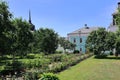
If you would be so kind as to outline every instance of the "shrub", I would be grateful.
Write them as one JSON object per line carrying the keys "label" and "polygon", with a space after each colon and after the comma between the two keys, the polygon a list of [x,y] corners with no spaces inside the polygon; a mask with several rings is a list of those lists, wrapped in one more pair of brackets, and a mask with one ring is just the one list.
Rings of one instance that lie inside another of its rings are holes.
{"label": "shrub", "polygon": [[32,54],[28,54],[26,57],[29,59],[34,59],[34,56],[36,55]]}
{"label": "shrub", "polygon": [[51,60],[53,62],[60,62],[63,55],[61,54],[54,54],[47,57],[47,58]]}
{"label": "shrub", "polygon": [[38,73],[36,72],[26,72],[24,75],[25,80],[38,80]]}
{"label": "shrub", "polygon": [[50,60],[48,59],[43,58],[41,59],[37,59],[31,60],[27,60],[23,62],[25,68],[29,69],[32,68],[39,68],[44,67],[42,68],[46,67],[46,64],[47,66],[50,62]]}
{"label": "shrub", "polygon": [[113,55],[113,52],[110,52],[110,55]]}
{"label": "shrub", "polygon": [[56,62],[58,63],[54,63],[50,65],[49,66],[49,72],[57,73],[65,69],[66,69],[66,64],[63,62],[64,63],[60,62],[61,63]]}
{"label": "shrub", "polygon": [[59,79],[55,74],[51,73],[44,73],[40,76],[42,77],[38,80],[59,80]]}
{"label": "shrub", "polygon": [[95,58],[102,59],[107,57],[107,55],[105,54],[101,55],[96,55]]}
{"label": "shrub", "polygon": [[79,50],[74,50],[73,54],[74,52],[74,54],[79,53]]}
{"label": "shrub", "polygon": [[57,51],[54,53],[63,53],[63,51]]}

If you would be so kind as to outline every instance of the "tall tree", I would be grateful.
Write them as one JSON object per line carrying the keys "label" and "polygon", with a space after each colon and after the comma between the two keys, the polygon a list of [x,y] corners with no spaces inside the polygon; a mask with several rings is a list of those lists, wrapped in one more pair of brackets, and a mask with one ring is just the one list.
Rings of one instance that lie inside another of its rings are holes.
{"label": "tall tree", "polygon": [[115,38],[116,40],[115,34],[111,32],[108,32],[104,29],[106,28],[98,28],[100,29],[92,32],[91,32],[89,36],[88,37],[86,43],[87,41],[87,48],[92,49],[94,52],[94,54],[99,55],[103,55],[105,51],[109,50],[113,50],[115,48],[114,43],[115,45]]}
{"label": "tall tree", "polygon": [[26,55],[30,47],[31,46],[29,46],[33,39],[33,33],[30,29],[31,26],[30,25],[27,21],[23,20],[21,19],[23,18],[17,18],[13,20],[13,24],[16,28],[16,30],[15,35],[16,33],[15,39],[16,41],[14,45],[15,45],[14,48],[17,54],[18,53],[20,55]]}
{"label": "tall tree", "polygon": [[112,52],[115,47],[116,38],[116,34],[112,32],[108,32],[107,36],[106,37],[106,47],[105,45],[106,50],[111,50]]}
{"label": "tall tree", "polygon": [[6,53],[10,53],[11,52],[11,48],[10,50],[13,41],[11,37],[12,37],[11,34],[13,34],[14,27],[12,25],[11,21],[12,15],[9,10],[8,4],[4,1],[0,1],[0,54],[2,54],[2,55]]}
{"label": "tall tree", "polygon": [[116,14],[116,18],[115,18],[117,26],[118,26],[118,29],[116,33],[116,40],[115,47],[116,51],[116,55],[117,57],[119,53],[120,55],[120,8],[118,8],[118,13]]}
{"label": "tall tree", "polygon": [[47,54],[49,54],[54,53],[57,48],[58,44],[58,35],[54,30],[46,28],[44,29],[45,28],[41,28],[36,32],[37,38],[38,36],[37,41],[38,42],[37,46],[41,51]]}

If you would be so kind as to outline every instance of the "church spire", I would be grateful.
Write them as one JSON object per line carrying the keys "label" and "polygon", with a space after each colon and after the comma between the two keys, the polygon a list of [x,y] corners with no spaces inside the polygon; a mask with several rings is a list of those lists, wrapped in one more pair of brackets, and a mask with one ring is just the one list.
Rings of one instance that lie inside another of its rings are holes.
{"label": "church spire", "polygon": [[31,28],[30,28],[33,32],[35,29],[35,25],[32,24],[31,17],[31,11],[29,9],[29,23],[31,26]]}
{"label": "church spire", "polygon": [[31,23],[31,13],[29,9],[29,23]]}

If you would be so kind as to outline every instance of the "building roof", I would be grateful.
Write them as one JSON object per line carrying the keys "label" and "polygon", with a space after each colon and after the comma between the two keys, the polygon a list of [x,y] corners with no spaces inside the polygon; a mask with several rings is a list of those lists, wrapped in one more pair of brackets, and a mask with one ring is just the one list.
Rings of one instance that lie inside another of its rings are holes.
{"label": "building roof", "polygon": [[68,33],[68,35],[71,34],[83,34],[81,33],[85,34],[86,33],[87,34],[93,31],[98,29],[99,28],[101,27],[84,27],[82,28],[81,28],[70,33]]}

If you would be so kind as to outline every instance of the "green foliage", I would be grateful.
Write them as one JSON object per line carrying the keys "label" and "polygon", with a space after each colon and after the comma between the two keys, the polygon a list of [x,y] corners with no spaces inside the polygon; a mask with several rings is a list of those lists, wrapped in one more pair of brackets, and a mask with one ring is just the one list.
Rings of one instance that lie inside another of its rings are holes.
{"label": "green foliage", "polygon": [[120,8],[118,8],[118,12],[115,16],[114,14],[115,18],[116,24],[119,28],[120,30]]}
{"label": "green foliage", "polygon": [[[47,72],[51,72],[56,73],[61,72],[61,71],[66,69],[69,68],[69,67],[74,65],[85,59],[90,56],[92,55],[88,54],[87,54],[80,56],[80,54],[56,54],[46,55],[38,54],[34,54],[34,57],[33,59],[25,59],[27,57],[22,58],[24,59],[20,59],[18,61],[14,61],[14,64],[13,63],[13,61],[11,61],[11,58],[6,58],[8,59],[6,63],[7,64],[3,66],[4,68],[3,70],[2,68],[0,65],[0,70],[2,69],[2,71],[5,70],[13,70],[13,66],[12,65],[14,65],[14,69],[15,70],[24,70],[28,72],[31,72],[31,74],[35,74],[32,72],[42,73]],[[5,61],[6,60],[1,60],[1,62]],[[27,74],[25,74],[26,76],[27,78]],[[32,55],[33,55],[33,54],[29,54]],[[28,77],[30,76],[29,74]]]}
{"label": "green foliage", "polygon": [[55,53],[56,48],[57,50],[58,42],[58,36],[57,32],[56,34],[54,30],[46,28],[46,29],[41,28],[35,32],[35,34],[36,38],[35,36],[36,41],[36,45],[35,45],[37,49],[38,47],[39,51],[41,51],[47,54],[51,53]]}
{"label": "green foliage", "polygon": [[48,59],[43,58],[41,59],[34,59],[22,61],[22,63],[25,65],[23,65],[26,69],[37,68],[46,68],[47,66],[50,62],[50,60]]}
{"label": "green foliage", "polygon": [[96,55],[95,58],[99,59],[103,59],[107,57],[107,55],[105,54],[101,55]]}
{"label": "green foliage", "polygon": [[115,48],[116,38],[116,34],[112,32],[108,32],[106,39],[106,47],[105,45],[106,49],[106,50],[110,50],[111,51]]}
{"label": "green foliage", "polygon": [[26,72],[24,75],[24,79],[27,80],[38,80],[38,73],[36,72],[31,72],[33,73],[29,72]]}
{"label": "green foliage", "polygon": [[110,51],[114,49],[115,47],[115,42],[116,38],[115,34],[111,32],[108,32],[104,29],[106,28],[99,28],[98,30],[91,32],[87,39],[86,44],[87,42],[86,46],[88,49],[93,51],[95,55],[100,56],[104,56],[105,51],[109,50]]}
{"label": "green foliage", "polygon": [[62,51],[55,51],[55,53],[60,53],[60,54],[64,52]]}
{"label": "green foliage", "polygon": [[59,37],[58,43],[64,48],[66,54],[66,49],[68,49],[75,50],[76,44],[72,43],[64,38],[65,37]]}
{"label": "green foliage", "polygon": [[118,29],[116,33],[116,38],[117,36],[115,46],[116,51],[115,55],[117,58],[119,53],[120,55],[120,8],[118,8],[118,12],[115,16],[116,23],[118,27]]}
{"label": "green foliage", "polygon": [[50,55],[46,58],[51,59],[52,62],[60,62],[63,56],[63,54],[53,54],[55,55]]}
{"label": "green foliage", "polygon": [[110,52],[110,55],[113,55],[113,52]]}
{"label": "green foliage", "polygon": [[55,74],[51,73],[43,73],[41,76],[40,80],[59,80],[59,79]]}
{"label": "green foliage", "polygon": [[35,55],[33,54],[28,54],[26,57],[29,59],[34,59]]}
{"label": "green foliage", "polygon": [[71,66],[75,65],[81,61],[89,57],[90,56],[92,55],[88,54],[87,54],[80,56],[80,54],[72,54],[68,55],[64,54],[63,56],[62,54],[61,60],[56,62],[52,62],[49,66],[49,71],[55,73],[61,72],[61,71],[66,69],[70,67]]}
{"label": "green foliage", "polygon": [[115,46],[116,50],[116,54],[115,52],[117,58],[118,54],[120,54],[120,37],[117,37],[115,45],[116,47]]}
{"label": "green foliage", "polygon": [[15,35],[16,42],[15,40],[14,48],[18,55],[26,55],[26,54],[28,51],[30,47],[29,44],[32,42],[33,36],[32,32],[30,30],[30,25],[27,21],[23,20],[22,19],[22,18],[17,19],[19,18],[17,18],[12,21],[14,26],[16,27],[16,33],[15,31],[16,37]]}
{"label": "green foliage", "polygon": [[4,1],[0,1],[0,54],[3,55],[6,53],[11,52],[13,52],[11,50],[11,46],[13,42],[12,37],[14,29],[14,27],[12,25],[11,21],[12,15],[9,11],[9,9],[8,4]]}
{"label": "green foliage", "polygon": [[79,53],[79,50],[74,50],[73,54],[74,52],[74,54]]}

